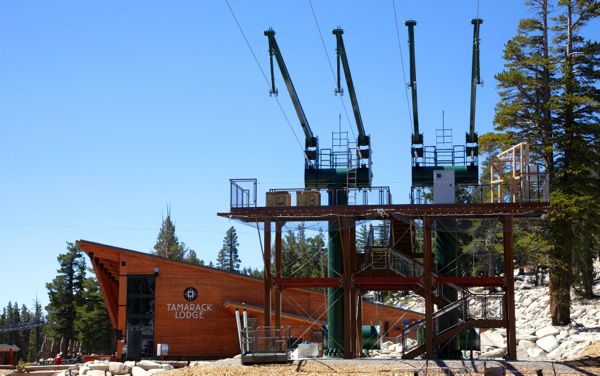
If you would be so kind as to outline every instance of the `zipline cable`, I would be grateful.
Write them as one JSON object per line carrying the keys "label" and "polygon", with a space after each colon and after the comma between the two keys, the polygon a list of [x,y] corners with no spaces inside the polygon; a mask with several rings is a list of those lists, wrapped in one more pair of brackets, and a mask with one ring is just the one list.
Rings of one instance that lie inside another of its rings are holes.
{"label": "zipline cable", "polygon": [[[224,0],[239,30],[259,69],[268,87],[269,87],[269,81],[266,74],[261,65],[242,27],[235,13],[228,0]],[[307,156],[303,147],[285,111],[278,98],[279,97],[275,97],[276,102],[290,129],[295,138],[298,145],[302,151],[306,160],[308,160],[308,156]]]}
{"label": "zipline cable", "polygon": [[[327,51],[327,49],[320,26],[319,25],[317,17],[311,0],[308,0],[316,27],[318,31],[321,41],[323,49],[335,84],[336,82],[336,77],[331,60]],[[340,95],[339,98],[345,114],[348,125],[354,138],[356,138],[353,127],[352,128],[350,117],[344,101],[342,95]]]}
{"label": "zipline cable", "polygon": [[409,118],[409,124],[413,124],[413,116],[409,100],[408,91],[409,86],[406,79],[405,68],[403,60],[403,55],[401,45],[400,33],[399,29],[397,13],[396,8],[396,3],[395,5],[396,0],[392,0],[394,18],[398,45],[402,70],[402,73],[404,84],[406,101]]}

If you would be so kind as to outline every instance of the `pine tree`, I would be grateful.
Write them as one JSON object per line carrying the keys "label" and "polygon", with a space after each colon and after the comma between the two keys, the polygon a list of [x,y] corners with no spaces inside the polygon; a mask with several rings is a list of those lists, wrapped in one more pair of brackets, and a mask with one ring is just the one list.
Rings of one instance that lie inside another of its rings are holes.
{"label": "pine tree", "polygon": [[185,261],[198,265],[204,265],[204,261],[198,258],[196,253],[194,250],[190,249],[187,253],[187,255]]}
{"label": "pine tree", "polygon": [[[552,19],[554,27],[549,22],[549,0],[531,0],[526,2],[534,12],[534,17],[520,21],[517,36],[507,43],[505,53],[507,70],[497,75],[501,98],[495,118],[496,128],[507,133],[514,142],[527,141],[531,146],[533,162],[543,164],[550,177],[552,211],[539,228],[538,233],[547,234],[547,261],[550,273],[550,309],[553,325],[563,325],[570,322],[570,289],[573,284],[583,284],[586,293],[591,293],[591,256],[589,249],[596,243],[580,234],[597,232],[599,228],[598,192],[600,188],[598,173],[600,166],[598,114],[598,43],[585,40],[579,33],[584,25],[599,14],[599,2],[592,0],[558,0],[558,16]],[[533,244],[534,238],[522,237],[523,244]],[[555,31],[556,37],[550,42],[549,31]]]}
{"label": "pine tree", "polygon": [[[596,233],[600,230],[600,207],[598,203],[600,196],[600,178],[598,174],[600,166],[600,126],[599,109],[600,91],[598,84],[600,73],[597,69],[600,61],[600,43],[593,41],[585,40],[581,34],[581,28],[594,18],[600,16],[600,5],[597,1],[583,0],[560,0],[558,6],[561,13],[554,19],[556,23],[554,29],[557,33],[555,40],[555,51],[560,64],[562,74],[559,92],[556,99],[557,112],[561,121],[561,126],[556,138],[556,144],[559,151],[557,161],[557,173],[552,194],[552,202],[555,209],[550,217],[556,246],[553,253],[551,269],[551,286],[560,286],[564,291],[572,273],[571,264],[577,280],[583,288],[583,295],[588,298],[593,298],[593,244],[590,237],[580,235]],[[564,307],[569,302],[570,296],[566,293],[551,296],[551,310],[561,316],[554,323],[569,323],[568,313]]]}
{"label": "pine tree", "polygon": [[[38,326],[38,327],[31,329],[30,333],[28,350],[28,354],[27,361],[32,362],[39,360],[37,354],[41,350],[42,340],[43,342],[42,328]],[[37,297],[36,297],[34,301],[33,309],[31,311],[32,321],[39,323],[44,320],[43,309]]]}
{"label": "pine tree", "polygon": [[223,240],[223,246],[219,252],[216,260],[217,264],[217,268],[221,269],[235,272],[239,272],[241,261],[239,257],[237,248],[239,244],[237,238],[236,229],[232,226],[227,231],[225,236]]}
{"label": "pine tree", "polygon": [[171,217],[170,209],[168,209],[166,218],[164,218],[157,239],[156,243],[154,246],[154,253],[155,255],[181,261],[185,259],[186,252],[185,245],[179,241],[175,233],[175,225],[172,220]]}
{"label": "pine tree", "polygon": [[58,275],[50,282],[46,284],[48,291],[49,299],[49,303],[46,307],[49,323],[45,328],[45,336],[59,340],[62,336],[66,341],[76,338],[75,324],[77,317],[77,306],[81,303],[83,295],[83,285],[85,278],[86,267],[81,249],[73,243],[67,241],[67,251],[57,257],[60,266],[57,271]]}
{"label": "pine tree", "polygon": [[366,224],[362,224],[358,229],[356,232],[356,246],[357,252],[362,252],[366,251],[369,234],[369,230]]}
{"label": "pine tree", "polygon": [[99,288],[97,279],[94,277],[87,277],[83,283],[83,294],[85,297],[76,308],[77,318],[75,324],[76,336],[76,340],[81,341],[86,351],[93,353],[112,353],[113,349],[114,339],[112,327],[104,301]]}
{"label": "pine tree", "polygon": [[505,44],[504,57],[506,70],[496,75],[501,100],[497,106],[494,121],[497,130],[507,132],[513,144],[524,141],[529,143],[534,164],[538,159],[552,177],[554,171],[553,132],[556,118],[551,111],[552,105],[552,94],[556,87],[556,77],[557,73],[555,62],[550,54],[549,39],[549,17],[548,0],[529,0],[525,2],[534,13],[534,17],[522,19],[519,23],[516,36]]}

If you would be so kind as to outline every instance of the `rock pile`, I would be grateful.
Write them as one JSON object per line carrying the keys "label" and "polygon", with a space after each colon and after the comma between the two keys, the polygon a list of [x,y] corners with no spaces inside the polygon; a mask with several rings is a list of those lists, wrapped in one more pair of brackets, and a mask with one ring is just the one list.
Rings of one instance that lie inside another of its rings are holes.
{"label": "rock pile", "polygon": [[55,376],[151,376],[178,368],[187,366],[188,362],[175,362],[171,361],[165,362],[160,362],[145,360],[136,362],[130,361],[122,362],[112,362],[100,360],[95,360],[86,363],[74,365],[67,370],[60,372]]}
{"label": "rock pile", "polygon": [[[549,309],[549,291],[547,286],[534,286],[530,284],[526,277],[517,277],[515,281],[515,312],[517,320],[516,324],[517,356],[519,360],[549,360],[554,361],[579,359],[585,356],[590,356],[589,351],[590,346],[600,344],[600,300],[584,301],[572,295],[571,317],[572,321],[568,326],[552,326]],[[506,355],[507,346],[505,329],[490,329],[481,333],[481,352],[474,355],[483,358],[500,358]],[[423,312],[423,297],[412,294],[396,298],[395,304],[402,308]],[[402,352],[401,344],[396,340],[382,342],[381,350],[373,352],[376,357],[400,357]],[[600,283],[596,283],[594,290],[595,295],[600,295]],[[600,264],[596,263],[594,268],[600,271]],[[600,352],[591,355],[600,357]],[[473,306],[475,315],[478,307]],[[496,307],[499,315],[501,306]],[[487,307],[488,313],[491,307]]]}
{"label": "rock pile", "polygon": [[[518,351],[518,360],[550,360],[554,361],[580,359],[584,354],[584,350],[593,343],[600,342],[600,301],[583,301],[572,296],[571,318],[572,322],[566,326],[552,326],[549,309],[549,293],[548,286],[532,287],[524,280],[518,280],[515,285],[515,305]],[[482,357],[493,357],[504,356],[506,351],[506,333],[504,329],[491,329],[481,335]],[[600,284],[595,287],[595,294],[600,294]]]}

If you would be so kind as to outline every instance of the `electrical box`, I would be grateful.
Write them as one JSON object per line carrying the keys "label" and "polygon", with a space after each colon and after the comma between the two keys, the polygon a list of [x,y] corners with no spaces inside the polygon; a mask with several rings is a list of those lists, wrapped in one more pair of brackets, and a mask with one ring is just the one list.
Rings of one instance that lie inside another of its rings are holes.
{"label": "electrical box", "polygon": [[319,191],[296,191],[296,205],[299,206],[310,206],[308,207],[320,206],[321,202],[321,196]]}
{"label": "electrical box", "polygon": [[278,191],[274,192],[266,192],[266,207],[287,207],[291,206],[291,196],[289,192],[283,191]]}
{"label": "electrical box", "polygon": [[433,170],[433,200],[435,204],[455,204],[455,170]]}

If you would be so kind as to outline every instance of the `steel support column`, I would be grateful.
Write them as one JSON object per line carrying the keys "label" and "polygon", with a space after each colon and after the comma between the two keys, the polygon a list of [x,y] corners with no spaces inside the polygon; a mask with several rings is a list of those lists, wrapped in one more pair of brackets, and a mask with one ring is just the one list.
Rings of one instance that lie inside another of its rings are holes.
{"label": "steel support column", "polygon": [[342,223],[342,229],[340,230],[341,242],[341,250],[343,270],[343,281],[342,285],[343,291],[343,302],[344,310],[343,315],[344,319],[343,334],[343,357],[347,359],[352,358],[353,353],[352,348],[353,343],[352,338],[353,329],[352,324],[352,290],[351,281],[350,258],[350,233],[347,227],[348,223],[344,220]]}
{"label": "steel support column", "polygon": [[517,356],[516,347],[517,347],[516,336],[516,321],[515,312],[514,289],[514,276],[513,253],[513,216],[507,215],[502,218],[503,222],[503,241],[504,255],[505,289],[505,308],[507,323],[507,360],[516,360]]}
{"label": "steel support column", "polygon": [[264,224],[264,246],[263,244],[264,252],[263,256],[264,268],[264,326],[271,326],[271,287],[272,285],[271,276],[271,222],[270,221],[265,221]]}
{"label": "steel support column", "polygon": [[423,216],[424,237],[423,248],[424,261],[423,282],[425,293],[425,320],[426,324],[425,335],[426,359],[433,359],[435,355],[433,314],[433,294],[432,290],[433,274],[433,261],[431,221],[429,216]]}
{"label": "steel support column", "polygon": [[[283,223],[278,221],[275,228],[275,277],[280,279],[281,275],[281,262],[282,240],[282,229]],[[281,298],[282,288],[280,285],[276,285],[275,288],[274,301],[275,327],[281,327]]]}

